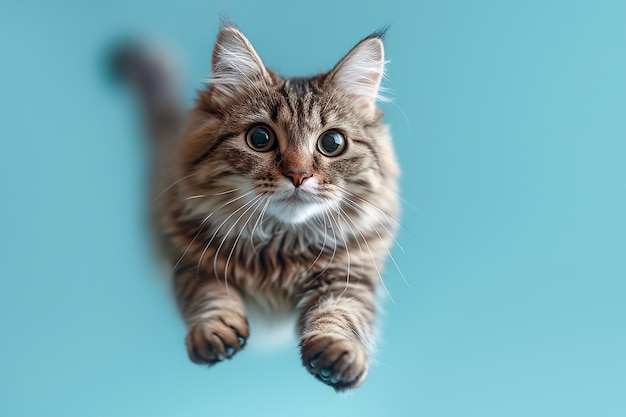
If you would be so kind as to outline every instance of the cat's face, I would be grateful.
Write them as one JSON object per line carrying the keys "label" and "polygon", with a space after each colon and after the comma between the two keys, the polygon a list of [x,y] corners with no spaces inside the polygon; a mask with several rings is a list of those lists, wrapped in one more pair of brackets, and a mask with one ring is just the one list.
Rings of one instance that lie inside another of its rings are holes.
{"label": "cat's face", "polygon": [[180,177],[191,177],[186,183],[186,193],[195,212],[203,216],[223,205],[225,213],[234,213],[235,218],[250,218],[253,213],[263,213],[287,224],[298,224],[314,218],[321,219],[357,198],[367,198],[369,194],[379,192],[386,176],[395,174],[395,162],[386,128],[381,123],[381,114],[375,105],[384,64],[382,42],[374,36],[359,43],[331,72],[307,79],[285,79],[263,66],[257,54],[239,31],[233,28],[223,28],[218,37],[213,57],[213,74],[209,88],[201,93],[180,148],[178,166]]}

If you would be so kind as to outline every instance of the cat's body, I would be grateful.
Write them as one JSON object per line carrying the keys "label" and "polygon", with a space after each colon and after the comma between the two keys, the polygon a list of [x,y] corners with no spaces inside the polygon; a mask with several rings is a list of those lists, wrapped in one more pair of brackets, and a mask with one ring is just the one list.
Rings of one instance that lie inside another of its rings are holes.
{"label": "cat's body", "polygon": [[[244,346],[249,333],[245,302],[253,303],[269,313],[297,312],[303,365],[320,380],[340,390],[359,386],[367,375],[375,325],[377,287],[381,284],[381,273],[393,236],[398,208],[396,192],[397,167],[388,131],[375,104],[383,71],[384,59],[380,35],[372,35],[361,42],[330,72],[311,78],[286,79],[266,68],[244,35],[229,25],[220,31],[213,54],[213,73],[208,87],[201,92],[177,140],[159,139],[158,166],[160,176],[159,223],[174,270],[174,285],[178,301],[189,330],[186,342],[189,355],[194,362],[212,364],[230,357]],[[168,87],[137,83],[147,105],[153,135],[170,136],[181,118],[178,107],[154,102],[171,96]]]}

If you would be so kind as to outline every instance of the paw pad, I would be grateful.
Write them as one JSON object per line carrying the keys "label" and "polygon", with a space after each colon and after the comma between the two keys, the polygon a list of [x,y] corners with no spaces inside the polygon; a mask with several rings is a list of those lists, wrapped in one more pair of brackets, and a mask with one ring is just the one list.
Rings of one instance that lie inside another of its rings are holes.
{"label": "paw pad", "polygon": [[213,365],[225,359],[229,359],[245,346],[246,340],[248,336],[248,326],[245,318],[237,315],[229,317],[221,317],[203,321],[193,326],[189,331],[187,335],[186,342],[188,353],[191,360],[195,363]]}
{"label": "paw pad", "polygon": [[324,335],[309,338],[302,341],[301,346],[302,359],[306,369],[319,380],[339,391],[354,388],[360,385],[366,378],[369,366],[368,358],[364,348],[359,342],[336,335]]}

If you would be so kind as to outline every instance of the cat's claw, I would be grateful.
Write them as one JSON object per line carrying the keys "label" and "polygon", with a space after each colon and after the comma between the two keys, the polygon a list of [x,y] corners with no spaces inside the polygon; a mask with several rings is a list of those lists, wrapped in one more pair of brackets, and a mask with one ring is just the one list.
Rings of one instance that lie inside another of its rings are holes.
{"label": "cat's claw", "polygon": [[234,316],[227,319],[223,318],[217,318],[203,321],[193,326],[189,331],[186,338],[186,343],[189,356],[192,361],[199,364],[204,364],[213,365],[227,359],[232,357],[245,346],[246,340],[249,334],[247,321],[244,317]]}
{"label": "cat's claw", "polygon": [[239,335],[238,336],[238,340],[239,344],[241,347],[242,349],[245,346],[246,342],[246,340],[243,336]]}
{"label": "cat's claw", "polygon": [[368,371],[368,359],[364,348],[359,342],[337,335],[319,335],[301,341],[301,350],[303,363],[310,373],[314,375],[317,379],[339,391],[358,387],[366,378]]}

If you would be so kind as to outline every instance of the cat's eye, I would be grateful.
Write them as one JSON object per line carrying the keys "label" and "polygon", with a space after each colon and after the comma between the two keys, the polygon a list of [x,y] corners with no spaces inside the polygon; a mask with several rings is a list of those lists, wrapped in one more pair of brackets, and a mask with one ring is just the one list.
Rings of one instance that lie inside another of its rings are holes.
{"label": "cat's eye", "polygon": [[326,156],[330,157],[334,157],[339,155],[345,150],[346,146],[346,140],[344,136],[340,133],[334,130],[330,130],[321,135],[318,141],[318,150]]}
{"label": "cat's eye", "polygon": [[249,129],[246,134],[246,140],[249,146],[256,151],[260,152],[264,152],[268,151],[274,147],[275,141],[275,134],[268,126],[264,125],[257,125]]}

